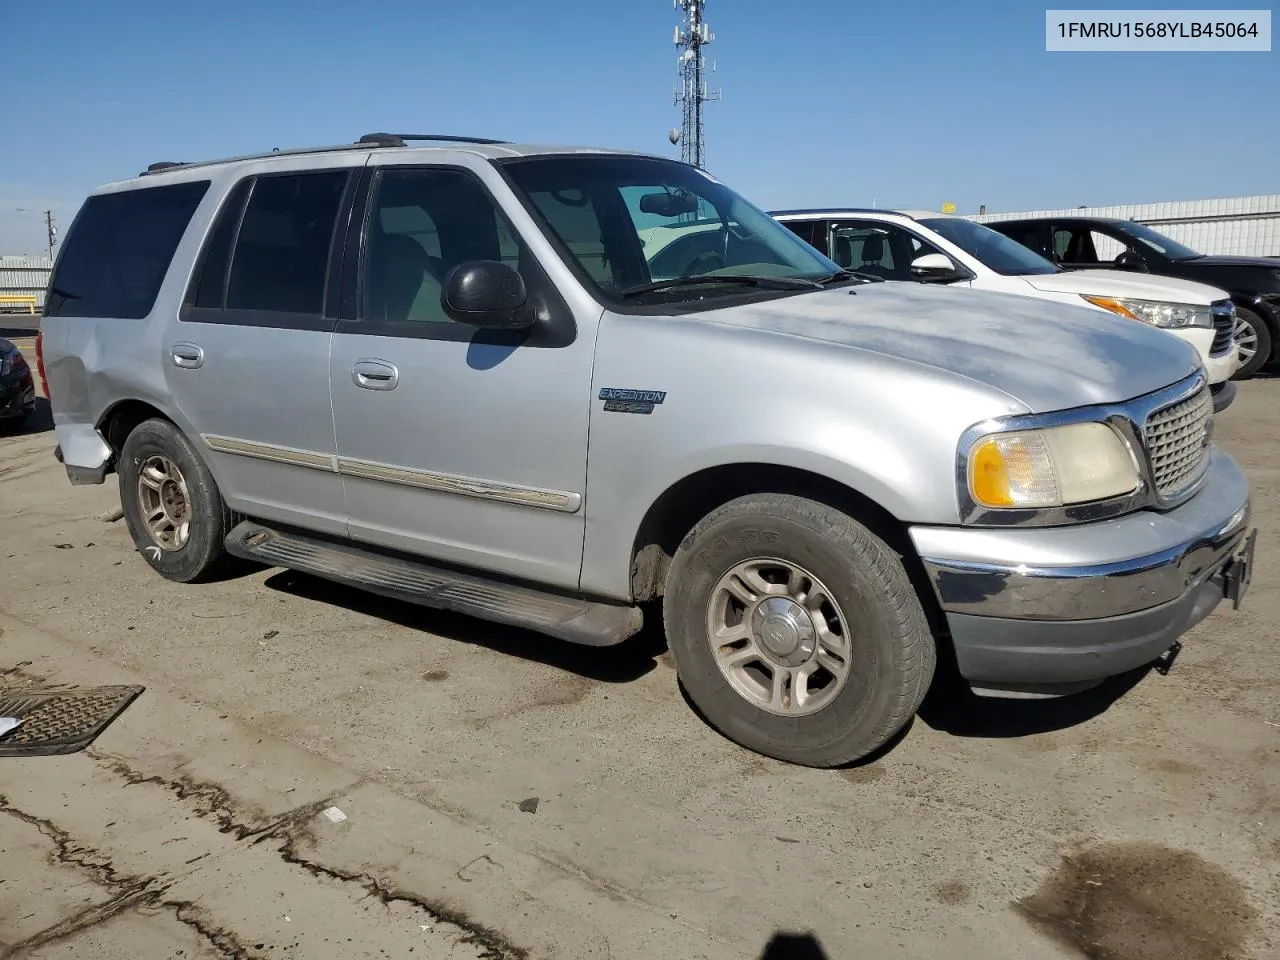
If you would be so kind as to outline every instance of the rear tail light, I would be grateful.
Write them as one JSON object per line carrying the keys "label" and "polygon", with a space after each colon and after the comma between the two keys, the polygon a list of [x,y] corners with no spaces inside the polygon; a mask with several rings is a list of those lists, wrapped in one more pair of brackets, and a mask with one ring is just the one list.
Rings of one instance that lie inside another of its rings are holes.
{"label": "rear tail light", "polygon": [[51,393],[46,373],[43,355],[43,351],[42,332],[37,332],[36,343],[35,348],[36,352],[37,370],[42,383],[42,390],[46,399],[51,400]]}

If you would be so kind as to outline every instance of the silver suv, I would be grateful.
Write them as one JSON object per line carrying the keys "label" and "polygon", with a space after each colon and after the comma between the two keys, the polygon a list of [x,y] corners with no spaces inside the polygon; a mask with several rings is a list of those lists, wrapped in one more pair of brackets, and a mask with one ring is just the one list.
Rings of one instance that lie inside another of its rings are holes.
{"label": "silver suv", "polygon": [[1211,441],[1212,403],[1196,351],[1168,334],[1092,310],[1005,295],[881,281],[842,269],[704,171],[668,159],[600,150],[532,147],[463,138],[372,134],[353,144],[200,163],[168,163],[94,191],[72,225],[50,284],[38,355],[54,409],[59,455],[72,483],[100,483],[114,470],[136,548],[159,574],[184,583],[225,575],[243,561],[297,569],[379,593],[595,646],[618,644],[642,628],[642,610],[655,601],[684,687],[711,724],[750,749],[797,763],[833,767],[867,755],[905,726],[931,685],[938,650],[953,651],[960,674],[982,694],[1062,694],[1167,657],[1183,633],[1248,585],[1252,540],[1247,479]]}

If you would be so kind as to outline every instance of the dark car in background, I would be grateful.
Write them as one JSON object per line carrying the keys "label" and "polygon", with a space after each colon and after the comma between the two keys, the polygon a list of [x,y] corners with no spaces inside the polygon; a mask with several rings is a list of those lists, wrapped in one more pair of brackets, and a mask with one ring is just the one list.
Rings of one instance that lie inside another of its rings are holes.
{"label": "dark car in background", "polygon": [[1239,318],[1236,335],[1241,348],[1241,365],[1234,379],[1246,379],[1271,362],[1280,360],[1280,258],[1204,255],[1136,221],[1093,217],[1044,217],[992,221],[985,225],[1019,242],[1066,269],[1104,268],[1136,271],[1194,281],[1221,288],[1230,294]]}
{"label": "dark car in background", "polygon": [[31,371],[23,355],[13,343],[5,339],[0,339],[0,429],[17,425],[34,412],[36,400],[34,383]]}

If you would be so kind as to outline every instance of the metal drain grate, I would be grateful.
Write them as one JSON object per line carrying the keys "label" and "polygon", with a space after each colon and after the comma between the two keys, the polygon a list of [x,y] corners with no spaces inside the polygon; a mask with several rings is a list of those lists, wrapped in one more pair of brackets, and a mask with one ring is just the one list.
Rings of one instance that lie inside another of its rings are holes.
{"label": "metal drain grate", "polygon": [[0,691],[0,717],[13,717],[21,720],[21,725],[0,739],[0,758],[59,755],[79,752],[91,744],[145,689],[141,686],[102,686],[104,687],[50,689],[28,688],[17,690]]}

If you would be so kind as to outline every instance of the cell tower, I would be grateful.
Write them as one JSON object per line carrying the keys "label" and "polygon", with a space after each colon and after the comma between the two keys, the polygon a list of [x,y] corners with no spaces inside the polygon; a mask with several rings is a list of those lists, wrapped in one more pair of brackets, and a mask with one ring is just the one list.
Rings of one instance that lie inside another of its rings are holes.
{"label": "cell tower", "polygon": [[[704,103],[721,99],[721,90],[709,90],[706,78],[707,66],[701,49],[715,39],[703,17],[706,0],[673,0],[673,7],[684,10],[684,24],[675,28],[674,41],[681,51],[678,61],[678,73],[682,81],[674,90],[674,102],[683,105],[682,129],[670,131],[669,138],[672,143],[681,143],[681,159],[698,167],[704,167],[705,157],[703,110]],[[711,73],[715,70],[714,60],[711,66]]]}

